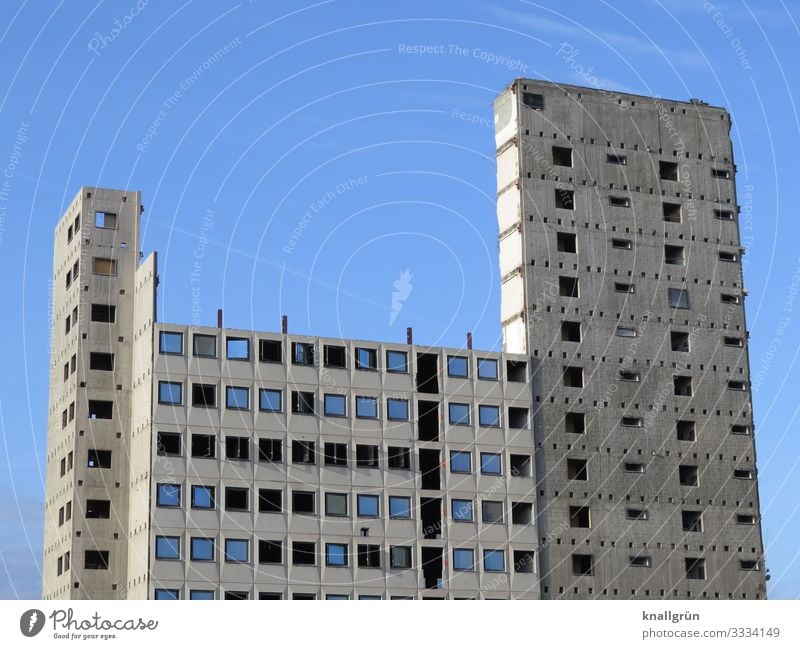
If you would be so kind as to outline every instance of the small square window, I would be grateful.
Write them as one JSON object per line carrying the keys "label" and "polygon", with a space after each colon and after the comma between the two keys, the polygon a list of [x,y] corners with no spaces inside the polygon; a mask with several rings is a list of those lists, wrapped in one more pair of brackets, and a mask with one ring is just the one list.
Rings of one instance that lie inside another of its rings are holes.
{"label": "small square window", "polygon": [[282,449],[283,443],[281,439],[267,438],[262,438],[258,440],[259,456],[259,461],[279,463],[282,462]]}
{"label": "small square window", "polygon": [[169,559],[173,560],[180,559],[180,537],[174,536],[156,536],[155,557],[157,559]]}
{"label": "small square window", "polygon": [[304,392],[292,391],[292,412],[298,414],[314,414],[315,410],[315,396],[313,392]]}
{"label": "small square window", "polygon": [[471,460],[471,453],[468,451],[450,451],[450,469],[452,473],[472,473]]}
{"label": "small square window", "polygon": [[[316,548],[314,542],[300,542],[296,541],[292,543],[292,561],[293,565],[316,565]],[[294,594],[294,599],[298,599],[298,594]],[[313,595],[307,599],[314,599]]]}
{"label": "small square window", "polygon": [[192,406],[197,407],[216,408],[216,385],[210,384],[206,384],[192,383]]}
{"label": "small square window", "polygon": [[182,454],[181,443],[181,433],[158,431],[157,436],[157,455],[162,456],[179,456]]}
{"label": "small square window", "polygon": [[[381,545],[357,545],[357,553],[358,557],[357,562],[359,567],[379,568],[381,565]],[[358,599],[381,599],[380,596],[372,596],[360,595]]]}
{"label": "small square window", "polygon": [[407,447],[397,447],[389,446],[387,450],[387,460],[388,468],[393,469],[410,469],[410,449]]}
{"label": "small square window", "polygon": [[378,415],[377,398],[361,396],[356,396],[356,415],[358,418],[373,419],[377,419]]}
{"label": "small square window", "polygon": [[228,360],[249,360],[249,352],[250,342],[248,338],[232,337],[226,337],[226,355]]}
{"label": "small square window", "polygon": [[214,540],[209,538],[197,537],[192,537],[190,543],[190,556],[192,561],[215,561],[215,553]]}
{"label": "small square window", "polygon": [[391,350],[386,350],[386,371],[394,373],[408,373],[408,357],[406,352]]}
{"label": "small square window", "polygon": [[292,491],[292,512],[302,514],[315,514],[315,496],[314,492],[302,491]]}
{"label": "small square window", "polygon": [[249,410],[249,389],[245,387],[231,386],[226,386],[226,408],[230,410]]}
{"label": "small square window", "polygon": [[261,339],[259,342],[259,360],[263,362],[282,363],[282,341],[278,340]]}
{"label": "small square window", "polygon": [[215,509],[216,505],[215,498],[215,488],[211,486],[193,485],[192,488],[192,509]]}
{"label": "small square window", "polygon": [[554,189],[555,203],[555,207],[560,209],[575,210],[574,191],[563,189]]}
{"label": "small square window", "polygon": [[609,203],[611,206],[626,207],[630,207],[630,198],[621,196],[609,196]]}
{"label": "small square window", "polygon": [[496,523],[502,523],[504,519],[503,504],[501,501],[491,501],[485,500],[481,502],[482,508],[482,522],[491,524]]}
{"label": "small square window", "polygon": [[488,453],[482,452],[480,455],[481,473],[485,475],[501,475],[502,469],[501,455],[497,453]]}
{"label": "small square window", "polygon": [[348,495],[344,493],[325,493],[325,515],[343,517],[348,516]]}
{"label": "small square window", "polygon": [[669,306],[674,308],[689,309],[689,297],[688,290],[676,288],[668,288],[668,300]]}
{"label": "small square window", "polygon": [[393,496],[389,496],[389,512],[390,518],[397,519],[411,519],[411,503],[409,497]]}
{"label": "small square window", "polygon": [[292,345],[292,360],[293,364],[304,365],[314,365],[314,345],[310,343],[293,342]]}
{"label": "small square window", "polygon": [[226,452],[226,459],[233,460],[249,460],[249,453],[250,441],[249,437],[239,436],[226,436],[225,440]]}
{"label": "small square window", "polygon": [[464,499],[451,499],[451,515],[454,522],[473,522],[474,518],[473,501]]}
{"label": "small square window", "polygon": [[159,381],[159,403],[167,405],[182,405],[182,383],[165,381]]}
{"label": "small square window", "polygon": [[375,349],[361,348],[356,348],[356,369],[365,370],[377,370],[377,353]]}
{"label": "small square window", "polygon": [[452,377],[464,378],[468,378],[468,360],[466,357],[456,356],[448,356],[447,361],[448,375]]}
{"label": "small square window", "polygon": [[339,368],[346,368],[346,349],[344,346],[324,345],[324,362],[326,367]]}
{"label": "small square window", "polygon": [[216,458],[216,435],[200,434],[195,433],[192,434],[191,449],[191,455],[195,458]]}
{"label": "small square window", "polygon": [[275,389],[259,389],[259,410],[266,412],[282,412],[282,391]]}
{"label": "small square window", "polygon": [[556,237],[557,251],[574,254],[577,253],[577,239],[575,233],[561,232],[557,232]]}
{"label": "small square window", "polygon": [[95,275],[110,276],[115,276],[117,273],[117,260],[106,258],[97,258],[96,256],[93,260],[93,271]]}
{"label": "small square window", "polygon": [[607,163],[612,164],[623,165],[627,165],[627,159],[625,155],[611,154],[607,154]]}
{"label": "small square window", "polygon": [[390,546],[390,568],[407,569],[412,567],[412,548],[408,546]]}
{"label": "small square window", "polygon": [[213,590],[190,590],[190,600],[215,600],[215,595]]}
{"label": "small square window", "polygon": [[357,515],[360,517],[379,517],[379,504],[380,500],[378,495],[360,494],[357,497]]}
{"label": "small square window", "polygon": [[356,466],[364,468],[379,468],[379,448],[377,445],[367,444],[356,444]]}
{"label": "small square window", "polygon": [[339,443],[325,442],[324,447],[324,464],[328,466],[347,466],[347,444],[343,443]]}
{"label": "small square window", "polygon": [[679,181],[678,169],[678,165],[676,162],[664,161],[659,161],[659,178],[663,180],[674,181]]}
{"label": "small square window", "polygon": [[478,358],[477,365],[478,378],[482,380],[499,380],[498,360],[494,359],[482,359]]}
{"label": "small square window", "polygon": [[225,487],[225,511],[249,511],[249,489],[241,487]]}
{"label": "small square window", "polygon": [[389,420],[406,421],[409,419],[409,407],[408,400],[404,399],[391,399],[390,397],[387,401],[387,416]]}
{"label": "small square window", "polygon": [[197,357],[216,358],[216,346],[217,340],[216,336],[200,334],[194,334],[193,339],[193,354]]}
{"label": "small square window", "polygon": [[101,211],[95,211],[95,227],[103,229],[117,229],[117,215],[113,213]]}
{"label": "small square window", "polygon": [[180,591],[177,589],[170,589],[156,588],[154,591],[154,599],[157,601],[176,600],[180,600]]}
{"label": "small square window", "polygon": [[225,539],[225,562],[246,563],[249,561],[249,541],[246,539]]}
{"label": "small square window", "polygon": [[479,405],[479,425],[485,427],[500,427],[500,409],[498,406],[484,405]]}
{"label": "small square window", "polygon": [[158,507],[181,507],[181,488],[179,484],[157,483],[156,498],[156,503]]}
{"label": "small square window", "polygon": [[161,331],[159,334],[159,351],[163,354],[170,354],[181,355],[183,352],[183,334],[178,332],[173,332]]}
{"label": "small square window", "polygon": [[316,464],[315,447],[315,442],[310,441],[292,440],[292,462],[296,464]]}
{"label": "small square window", "polygon": [[468,404],[458,403],[449,403],[448,406],[449,421],[451,425],[470,425],[470,413]]}
{"label": "small square window", "polygon": [[572,167],[572,149],[567,147],[553,146],[552,149],[553,165],[557,166]]}
{"label": "small square window", "polygon": [[503,550],[483,550],[483,557],[484,571],[489,572],[505,572],[505,555]]}
{"label": "small square window", "polygon": [[281,564],[283,560],[282,541],[278,540],[259,540],[259,563],[264,564]]}
{"label": "small square window", "polygon": [[460,571],[474,571],[475,567],[474,562],[474,550],[470,549],[457,548],[453,550],[453,569]]}
{"label": "small square window", "polygon": [[259,513],[279,513],[283,511],[282,502],[282,491],[278,489],[262,489],[264,488],[258,490],[259,503]]}
{"label": "small square window", "polygon": [[324,394],[324,413],[326,416],[341,417],[346,417],[346,398],[344,395],[332,394]]}

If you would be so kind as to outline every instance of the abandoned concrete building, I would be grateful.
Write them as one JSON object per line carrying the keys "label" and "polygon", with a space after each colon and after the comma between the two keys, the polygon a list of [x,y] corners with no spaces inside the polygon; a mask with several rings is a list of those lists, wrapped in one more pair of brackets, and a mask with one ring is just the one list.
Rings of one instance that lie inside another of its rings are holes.
{"label": "abandoned concrete building", "polygon": [[216,327],[160,323],[156,314],[157,256],[140,254],[140,193],[83,186],[56,226],[48,431],[43,598],[51,599],[351,599],[761,598],[765,596],[740,247],[728,113],[699,102],[675,102],[518,79],[495,102],[503,352],[428,347],[406,342],[344,340],[291,334],[285,318],[280,334],[223,328],[221,313]]}

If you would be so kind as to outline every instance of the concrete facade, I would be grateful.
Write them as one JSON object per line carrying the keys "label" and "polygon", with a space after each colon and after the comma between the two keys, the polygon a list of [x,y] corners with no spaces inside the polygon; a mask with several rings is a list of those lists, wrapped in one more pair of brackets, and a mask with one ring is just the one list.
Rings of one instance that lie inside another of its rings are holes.
{"label": "concrete facade", "polygon": [[502,312],[505,351],[528,354],[532,361],[540,537],[549,539],[540,555],[542,598],[764,598],[765,589],[745,314],[735,177],[728,112],[697,101],[677,102],[522,79],[515,81],[495,102]]}

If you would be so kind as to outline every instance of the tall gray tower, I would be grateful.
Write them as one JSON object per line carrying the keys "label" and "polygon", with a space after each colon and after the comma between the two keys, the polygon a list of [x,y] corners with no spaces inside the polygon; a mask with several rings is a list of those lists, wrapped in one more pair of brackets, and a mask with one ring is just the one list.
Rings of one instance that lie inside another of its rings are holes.
{"label": "tall gray tower", "polygon": [[504,350],[532,357],[542,598],[667,598],[754,599],[766,597],[760,524],[742,264],[729,113],[696,100],[683,103],[519,78],[495,100],[495,113]]}

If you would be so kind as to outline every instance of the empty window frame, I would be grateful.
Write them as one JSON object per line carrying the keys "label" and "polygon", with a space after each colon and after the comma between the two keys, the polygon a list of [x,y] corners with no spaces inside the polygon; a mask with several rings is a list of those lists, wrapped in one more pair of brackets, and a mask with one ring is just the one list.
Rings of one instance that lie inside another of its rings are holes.
{"label": "empty window frame", "polygon": [[621,425],[627,427],[634,427],[641,428],[643,425],[643,418],[634,416],[623,416],[621,419]]}
{"label": "empty window frame", "polygon": [[522,502],[512,502],[511,509],[511,523],[517,525],[531,525],[533,522],[533,507],[532,503]]}
{"label": "empty window frame", "polygon": [[583,372],[583,368],[572,366],[563,367],[563,385],[566,387],[582,388],[584,384]]}
{"label": "empty window frame", "polygon": [[115,323],[116,307],[113,305],[99,304],[93,303],[91,306],[91,321],[95,322],[110,323]]}
{"label": "empty window frame", "polygon": [[156,487],[156,503],[157,507],[162,507],[173,508],[181,506],[181,488],[179,484],[165,483],[158,483]]}
{"label": "empty window frame", "polygon": [[664,245],[664,263],[670,265],[678,265],[682,266],[685,264],[684,255],[684,250],[683,246],[669,245]]}
{"label": "empty window frame", "polygon": [[110,519],[110,510],[111,502],[107,500],[86,499],[85,517],[89,518]]}
{"label": "empty window frame", "polygon": [[568,480],[573,480],[584,481],[588,480],[588,461],[584,459],[572,458],[567,458],[567,476]]}
{"label": "empty window frame", "polygon": [[259,388],[259,410],[263,412],[282,412],[282,391],[278,389],[273,389]]}
{"label": "empty window frame", "polygon": [[212,434],[207,434],[193,433],[191,439],[191,454],[193,458],[203,458],[210,459],[216,457],[216,436]]}
{"label": "empty window frame", "polygon": [[[316,565],[316,544],[313,542],[304,542],[294,541],[292,544],[292,565]],[[295,599],[297,599],[297,595],[295,595]]]}
{"label": "empty window frame", "polygon": [[637,330],[635,327],[619,326],[616,329],[616,335],[620,337],[637,337]]}
{"label": "empty window frame", "polygon": [[714,209],[713,212],[714,218],[719,220],[730,221],[734,221],[734,216],[733,211],[729,210]]}
{"label": "empty window frame", "polygon": [[557,232],[557,251],[567,253],[577,253],[577,241],[575,233],[561,232]]}
{"label": "empty window frame", "polygon": [[347,466],[348,460],[347,444],[342,443],[324,442],[324,464],[328,466]]}
{"label": "empty window frame", "polygon": [[315,496],[314,492],[302,491],[292,491],[292,512],[302,514],[315,514]]}
{"label": "empty window frame", "polygon": [[571,556],[572,570],[572,574],[578,576],[590,576],[594,574],[594,561],[592,555],[582,554],[574,554]]}
{"label": "empty window frame", "polygon": [[487,405],[479,405],[479,425],[483,427],[500,427],[500,410],[499,406]]}
{"label": "empty window frame", "polygon": [[389,550],[390,560],[390,567],[398,569],[408,569],[412,567],[412,548],[409,546],[402,546],[392,545]]}
{"label": "empty window frame", "polygon": [[733,476],[735,479],[748,480],[754,480],[754,474],[753,470],[749,469],[734,469]]}
{"label": "empty window frame", "polygon": [[332,493],[330,492],[325,494],[325,514],[330,516],[343,517],[348,516],[348,494],[344,493]]}
{"label": "empty window frame", "polygon": [[[88,415],[89,419],[113,419],[113,401],[99,400],[88,400]],[[182,388],[182,384],[178,383],[176,385],[180,388]],[[179,402],[180,404],[180,389],[178,393]]]}
{"label": "empty window frame", "polygon": [[673,376],[674,390],[674,394],[677,396],[685,396],[689,397],[693,395],[692,376]]}
{"label": "empty window frame", "polygon": [[507,360],[506,365],[506,379],[510,382],[527,382],[527,362],[519,360]]}
{"label": "empty window frame", "polygon": [[114,353],[94,352],[90,352],[90,370],[109,371],[114,371]]}
{"label": "empty window frame", "polygon": [[194,509],[212,510],[216,508],[215,491],[215,487],[203,485],[193,485],[191,488],[191,507]]}
{"label": "empty window frame", "polygon": [[676,436],[679,441],[695,441],[696,437],[695,426],[695,422],[688,420],[679,420],[676,424]]}
{"label": "empty window frame", "polygon": [[344,346],[328,345],[324,345],[323,350],[324,363],[325,367],[346,369],[346,349]]}
{"label": "empty window frame", "polygon": [[292,391],[292,412],[296,414],[314,414],[315,410],[315,396],[313,392],[308,392]]}
{"label": "empty window frame", "polygon": [[719,261],[728,262],[738,262],[738,256],[735,252],[722,251],[718,251]]}
{"label": "empty window frame", "polygon": [[747,391],[747,382],[738,380],[732,380],[727,382],[727,389],[735,391]]}
{"label": "empty window frame", "polygon": [[569,506],[569,523],[571,528],[591,528],[590,509],[588,506]]}
{"label": "empty window frame", "polygon": [[573,166],[572,155],[572,149],[567,147],[557,146],[553,146],[552,151],[553,165],[558,166],[571,167]]}
{"label": "empty window frame", "polygon": [[638,555],[636,556],[631,556],[629,560],[630,560],[630,566],[635,567],[652,567],[652,560],[650,556],[642,555]]}
{"label": "empty window frame", "polygon": [[407,470],[411,468],[410,455],[410,447],[401,447],[389,446],[387,449],[387,464],[389,469],[398,469]]}
{"label": "empty window frame", "polygon": [[250,437],[240,436],[229,436],[231,435],[225,437],[226,459],[233,460],[249,460]]}
{"label": "empty window frame", "polygon": [[612,164],[623,165],[627,165],[627,159],[625,155],[613,154],[607,154],[607,163]]}
{"label": "empty window frame", "polygon": [[447,356],[447,365],[448,377],[467,378],[469,374],[468,369],[468,358],[461,356]]}
{"label": "empty window frame", "polygon": [[230,360],[250,360],[250,341],[248,338],[230,337],[226,337],[226,358]]}
{"label": "empty window frame", "polygon": [[647,509],[635,508],[626,508],[626,518],[630,520],[642,520],[640,521],[648,520],[649,516]]}
{"label": "empty window frame", "polygon": [[564,297],[575,298],[579,298],[579,280],[577,277],[559,276],[559,296]]}
{"label": "empty window frame", "polygon": [[509,459],[509,469],[512,477],[529,477],[531,474],[531,455],[514,454],[510,454]]}
{"label": "empty window frame", "polygon": [[197,407],[216,408],[216,385],[212,384],[208,384],[192,383],[192,406]]}
{"label": "empty window frame", "polygon": [[183,334],[179,332],[161,331],[159,334],[159,352],[162,354],[183,355]]}
{"label": "empty window frame", "polygon": [[114,213],[102,211],[95,211],[95,227],[102,229],[117,229],[117,215]]}
{"label": "empty window frame", "polygon": [[699,470],[697,465],[679,465],[679,484],[683,486],[698,486],[699,482]]}
{"label": "empty window frame", "polygon": [[216,351],[217,339],[215,335],[197,334],[193,334],[193,354],[195,357],[216,358],[217,354]]}
{"label": "empty window frame", "polygon": [[712,178],[725,179],[731,179],[731,174],[729,169],[719,168],[711,168],[711,174]]}
{"label": "empty window frame", "polygon": [[314,344],[301,342],[292,342],[292,364],[313,366],[315,363],[315,351]]}
{"label": "empty window frame", "polygon": [[226,408],[230,410],[250,410],[249,399],[249,388],[238,386],[226,386]]}
{"label": "empty window frame", "polygon": [[378,419],[378,409],[377,398],[364,396],[356,396],[355,400],[356,410],[356,417],[364,419]]}
{"label": "empty window frame", "polygon": [[623,471],[627,473],[631,473],[642,474],[645,472],[645,465],[642,463],[637,463],[627,462],[623,464]]}
{"label": "empty window frame", "polygon": [[632,250],[633,248],[633,244],[632,240],[619,238],[612,238],[611,243],[613,249]]}
{"label": "empty window frame", "polygon": [[84,569],[91,570],[105,570],[109,569],[109,551],[97,550],[86,550],[84,554]]}
{"label": "empty window frame", "polygon": [[577,412],[567,412],[565,415],[565,432],[575,434],[584,434],[586,431],[586,417],[585,413]]}
{"label": "empty window frame", "polygon": [[561,340],[565,342],[574,342],[578,343],[581,342],[581,322],[566,321],[562,321],[561,326]]}
{"label": "empty window frame", "polygon": [[673,288],[668,288],[668,303],[670,307],[675,308],[687,309],[690,308],[689,294],[687,289]]}
{"label": "empty window frame", "polygon": [[556,188],[554,191],[555,207],[560,209],[575,210],[574,191],[565,189],[560,189]]}
{"label": "empty window frame", "polygon": [[529,92],[522,92],[522,102],[524,106],[536,110],[544,110],[545,105],[544,102],[544,97],[542,94]]}
{"label": "empty window frame", "polygon": [[746,425],[733,424],[730,429],[731,434],[746,435],[750,435],[750,427]]}
{"label": "empty window frame", "polygon": [[741,302],[739,295],[731,294],[721,294],[720,297],[722,303],[727,304],[740,304]]}
{"label": "empty window frame", "polygon": [[688,532],[699,533],[703,532],[703,521],[702,512],[698,511],[694,511],[682,510],[681,513],[682,527],[683,531]]}
{"label": "empty window frame", "polygon": [[660,160],[659,163],[659,178],[662,180],[675,181],[679,181],[678,167],[678,163],[674,162]]}
{"label": "empty window frame", "polygon": [[690,352],[690,337],[689,332],[671,331],[670,336],[671,350],[679,352]]}
{"label": "empty window frame", "polygon": [[346,417],[346,396],[337,394],[324,394],[324,415],[331,417]]}
{"label": "empty window frame", "polygon": [[365,468],[379,468],[379,448],[377,445],[367,444],[356,444],[356,467]]}
{"label": "empty window frame", "polygon": [[356,369],[363,370],[377,370],[377,352],[375,349],[367,348],[356,348],[355,351],[356,365]]}
{"label": "empty window frame", "polygon": [[282,363],[282,340],[259,339],[259,359],[261,362]]}
{"label": "empty window frame", "polygon": [[107,258],[93,257],[93,272],[95,275],[106,276],[116,276],[117,272],[117,261],[113,259]]}
{"label": "empty window frame", "polygon": [[[381,545],[365,545],[359,544],[357,547],[357,566],[363,568],[381,568]],[[360,595],[359,600],[369,596]],[[377,595],[375,598],[380,599]]]}
{"label": "empty window frame", "polygon": [[249,489],[241,487],[225,487],[224,496],[225,494],[225,511],[249,511]]}
{"label": "empty window frame", "polygon": [[662,203],[662,211],[663,219],[665,222],[682,223],[682,211],[681,204],[675,203],[666,203]]}
{"label": "empty window frame", "polygon": [[626,207],[626,208],[630,207],[630,198],[622,196],[612,196],[607,197],[609,198],[609,204],[612,206],[622,207]]}
{"label": "empty window frame", "polygon": [[406,352],[394,350],[386,350],[386,371],[393,373],[408,373],[408,356]]}
{"label": "empty window frame", "polygon": [[756,516],[752,514],[737,514],[736,519],[736,525],[745,525],[752,526],[756,524]]}
{"label": "empty window frame", "polygon": [[635,294],[635,285],[631,283],[614,282],[614,291],[618,293]]}
{"label": "empty window frame", "polygon": [[483,500],[481,504],[482,522],[487,524],[504,523],[504,509],[502,501],[497,501]]}
{"label": "empty window frame", "polygon": [[528,428],[529,422],[529,412],[527,408],[509,406],[508,411],[507,424],[508,428],[521,429]]}
{"label": "empty window frame", "polygon": [[296,464],[316,464],[315,446],[315,442],[310,441],[292,440],[292,462]]}
{"label": "empty window frame", "polygon": [[260,513],[278,513],[282,512],[283,506],[283,497],[282,490],[278,489],[274,489],[260,488],[258,491],[258,508]]}
{"label": "empty window frame", "polygon": [[409,418],[409,402],[405,399],[397,399],[387,398],[387,417],[389,420],[402,421],[407,421]]}
{"label": "empty window frame", "polygon": [[282,451],[283,443],[281,439],[269,438],[260,438],[258,441],[258,460],[264,462],[269,462],[278,463],[282,462]]}
{"label": "empty window frame", "polygon": [[740,348],[743,347],[743,340],[741,337],[729,336],[723,336],[723,343],[725,346],[738,347]]}

